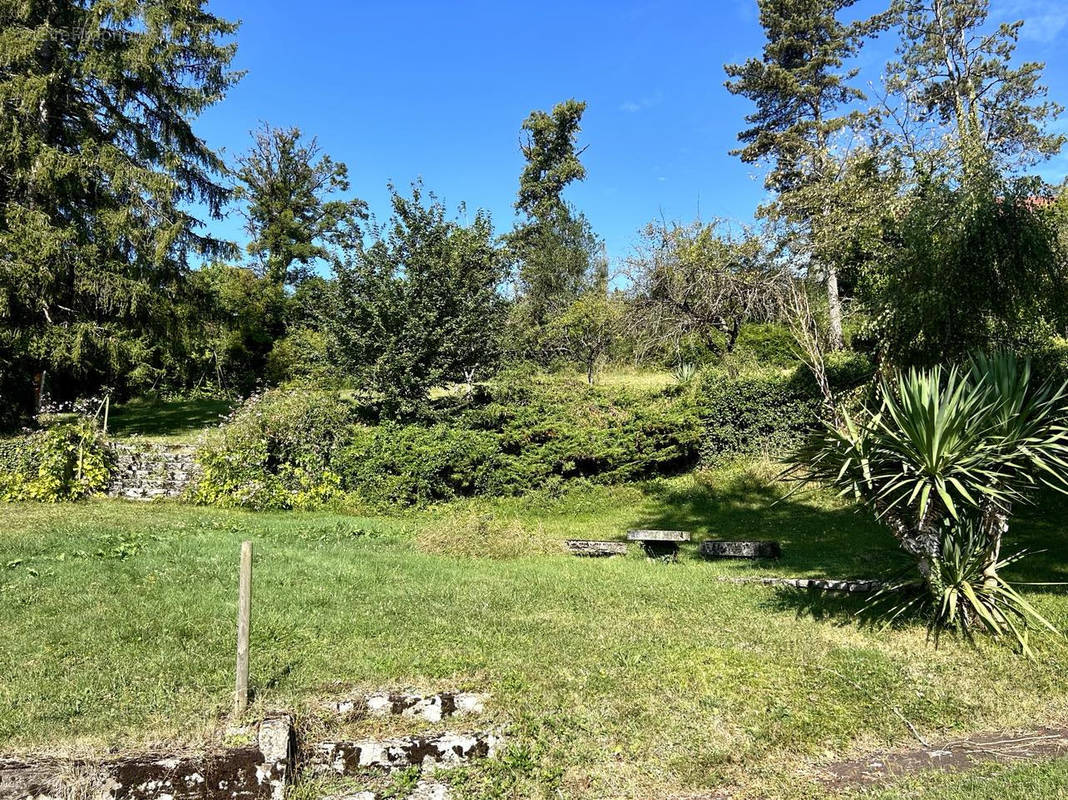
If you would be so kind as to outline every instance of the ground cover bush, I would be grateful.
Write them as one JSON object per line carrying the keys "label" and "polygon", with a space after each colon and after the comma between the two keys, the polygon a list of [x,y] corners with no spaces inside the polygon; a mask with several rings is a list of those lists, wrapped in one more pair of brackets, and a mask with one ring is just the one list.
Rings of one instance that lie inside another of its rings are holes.
{"label": "ground cover bush", "polygon": [[472,495],[514,495],[533,490],[558,488],[570,480],[585,479],[608,484],[672,471],[695,463],[701,427],[691,396],[676,389],[648,392],[618,387],[591,387],[578,380],[542,376],[503,381],[488,387],[482,397],[468,407],[447,413],[447,421],[429,425],[386,425],[360,430],[339,458],[338,470],[346,487],[375,502],[419,503]]}
{"label": "ground cover bush", "polygon": [[271,390],[252,397],[228,417],[220,427],[206,436],[196,454],[202,473],[191,491],[191,499],[201,504],[244,507],[253,509],[286,508],[304,509],[321,506],[339,498],[341,491],[340,477],[331,469],[336,453],[351,438],[355,419],[354,408],[333,392],[306,390]]}
{"label": "ground cover bush", "polygon": [[49,502],[81,499],[106,488],[111,472],[113,457],[107,438],[92,419],[80,418],[72,422],[57,425],[0,442],[0,501],[35,500]]}
{"label": "ground cover bush", "polygon": [[202,443],[197,455],[203,471],[191,498],[198,503],[260,508],[305,508],[340,499],[343,491],[366,503],[413,505],[475,495],[509,495],[561,486],[574,478],[609,484],[676,471],[695,464],[701,429],[692,392],[681,386],[651,392],[621,387],[591,387],[577,380],[543,376],[496,382],[472,398],[446,399],[432,418],[404,424],[392,422],[370,425],[358,422],[358,409],[329,392],[271,390],[248,401]]}
{"label": "ground cover bush", "polygon": [[[508,375],[469,392],[444,396],[428,416],[404,423],[387,421],[376,424],[355,406],[326,391],[274,390],[253,398],[208,439],[199,452],[204,474],[192,497],[196,502],[258,508],[308,508],[350,494],[353,500],[374,505],[418,505],[471,496],[510,496],[538,490],[555,491],[576,480],[610,484],[673,474],[693,467],[702,456],[709,463],[750,453],[784,454],[817,425],[822,400],[814,379],[801,367],[788,370],[711,370],[692,380],[651,386],[612,382],[591,386],[576,376],[524,372]],[[854,387],[866,379],[871,366],[858,356],[835,360],[829,373],[835,387]]]}

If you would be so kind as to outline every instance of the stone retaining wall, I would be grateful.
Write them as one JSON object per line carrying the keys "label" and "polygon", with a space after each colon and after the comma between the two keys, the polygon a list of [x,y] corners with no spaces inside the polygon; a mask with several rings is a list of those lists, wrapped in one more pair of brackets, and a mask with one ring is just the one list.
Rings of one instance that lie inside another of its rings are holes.
{"label": "stone retaining wall", "polygon": [[111,482],[107,492],[107,496],[135,500],[150,500],[160,498],[174,498],[180,496],[199,474],[199,469],[195,461],[195,447],[188,445],[168,445],[144,442],[128,443],[113,444],[116,460]]}
{"label": "stone retaining wall", "polygon": [[130,756],[95,762],[77,759],[0,759],[0,800],[165,800],[283,800],[293,756],[292,722],[287,715],[265,719],[257,728],[255,744],[203,753],[166,755],[158,753]]}

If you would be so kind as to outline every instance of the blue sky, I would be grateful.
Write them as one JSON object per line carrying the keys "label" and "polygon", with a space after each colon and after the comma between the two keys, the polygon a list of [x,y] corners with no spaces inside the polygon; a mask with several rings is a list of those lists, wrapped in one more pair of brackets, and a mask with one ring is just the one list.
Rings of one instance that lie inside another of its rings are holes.
{"label": "blue sky", "polygon": [[[207,111],[197,124],[200,135],[231,158],[248,147],[251,132],[262,120],[276,126],[297,125],[350,170],[352,188],[380,218],[388,214],[386,181],[403,186],[419,177],[448,204],[489,209],[499,232],[510,228],[514,219],[512,207],[522,162],[518,147],[520,124],[530,111],[572,97],[588,101],[581,137],[588,179],[569,190],[568,199],[587,215],[614,260],[627,255],[641,226],[652,219],[724,218],[747,222],[764,196],[760,172],[729,154],[751,104],[723,89],[723,64],[759,54],[763,40],[754,0],[652,2],[468,0],[348,2],[341,0],[210,0],[211,10],[225,18],[242,20],[235,67],[249,72],[223,103]],[[992,20],[1027,19],[1017,56],[1047,62],[1046,82],[1053,97],[1068,106],[1068,0],[992,0]],[[894,45],[888,40],[874,43],[861,55],[862,81],[876,80]],[[226,221],[211,223],[214,232],[243,243],[242,220],[235,210]],[[1068,170],[1068,155],[1042,168],[1046,177],[1060,179]],[[856,14],[878,10],[883,3],[860,0]],[[1068,120],[1062,117],[1057,126],[1068,132]]]}

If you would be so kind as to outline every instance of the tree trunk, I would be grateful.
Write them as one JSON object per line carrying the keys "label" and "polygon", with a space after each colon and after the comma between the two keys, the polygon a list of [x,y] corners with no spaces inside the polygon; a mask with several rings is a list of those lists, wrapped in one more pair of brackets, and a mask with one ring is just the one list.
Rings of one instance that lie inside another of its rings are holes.
{"label": "tree trunk", "polygon": [[844,340],[842,328],[842,313],[838,285],[837,272],[835,268],[825,264],[826,276],[826,286],[828,302],[829,322],[829,346],[832,351],[841,350],[844,346]]}
{"label": "tree trunk", "polygon": [[935,585],[932,579],[936,576],[935,565],[942,557],[942,537],[938,526],[929,519],[922,520],[914,527],[898,516],[883,503],[876,501],[874,505],[878,516],[889,528],[905,552],[915,559],[923,581],[934,594],[940,593],[941,588]]}
{"label": "tree trunk", "polygon": [[[821,192],[822,200],[818,218],[811,221],[812,243],[818,266],[824,270],[828,305],[829,328],[828,335],[828,346],[831,351],[840,351],[844,345],[841,304],[839,292],[837,271],[826,256],[826,242],[823,235],[831,223],[832,213],[827,192]],[[817,182],[821,184],[829,179],[828,164],[830,160],[828,134],[823,124],[821,107],[817,102],[814,108],[814,119],[816,131],[817,153],[815,165]]]}
{"label": "tree trunk", "polygon": [[982,528],[988,542],[986,561],[983,572],[985,586],[990,587],[997,584],[997,565],[1000,560],[1000,553],[1003,537],[1008,529],[1008,521],[1010,510],[990,506],[983,512]]}
{"label": "tree trunk", "polygon": [[734,352],[740,332],[742,323],[740,318],[735,318],[725,331],[726,335],[726,352],[729,354]]}

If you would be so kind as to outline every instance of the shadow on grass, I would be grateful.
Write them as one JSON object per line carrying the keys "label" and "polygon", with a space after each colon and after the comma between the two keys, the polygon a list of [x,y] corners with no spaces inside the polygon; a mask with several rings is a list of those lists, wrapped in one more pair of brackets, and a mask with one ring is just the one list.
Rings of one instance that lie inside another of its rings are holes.
{"label": "shadow on grass", "polygon": [[899,571],[904,563],[891,535],[864,511],[842,502],[831,493],[813,489],[786,496],[789,490],[781,484],[743,469],[736,472],[697,474],[693,483],[684,487],[654,482],[646,488],[652,504],[640,523],[642,527],[688,530],[693,533],[694,546],[702,540],[775,540],[782,545],[781,559],[733,562],[738,569],[787,577],[881,578]]}
{"label": "shadow on grass", "polygon": [[225,399],[200,398],[188,400],[162,401],[134,400],[113,408],[109,420],[109,430],[117,436],[132,435],[159,436],[174,435],[191,432],[218,424],[220,418],[231,410],[231,403]]}
{"label": "shadow on grass", "polygon": [[1012,519],[1002,550],[1005,555],[1026,551],[1026,558],[1004,570],[1004,577],[1026,591],[1068,595],[1068,497],[1048,491],[1036,497],[1035,504],[1019,507],[1017,515]]}
{"label": "shadow on grass", "polygon": [[872,614],[866,612],[870,599],[868,595],[823,591],[811,588],[804,589],[789,587],[777,587],[773,598],[767,605],[776,610],[795,610],[798,618],[809,617],[818,621],[829,621],[843,625],[858,621],[871,622]]}
{"label": "shadow on grass", "polygon": [[[698,474],[690,485],[651,483],[646,490],[652,503],[639,524],[644,527],[687,530],[693,532],[693,550],[704,539],[768,539],[780,542],[783,556],[777,561],[740,561],[729,564],[733,573],[786,577],[871,578],[893,582],[910,579],[915,569],[887,530],[866,510],[843,502],[828,491],[813,489],[788,495],[788,487],[743,468],[737,472]],[[1034,505],[1021,507],[1012,522],[1002,551],[1007,554],[1025,550],[1028,556],[1005,571],[1004,576],[1026,593],[1068,593],[1068,497],[1044,492]],[[837,624],[882,625],[886,607],[894,604],[891,596],[871,606],[871,596],[778,586],[767,603],[770,608]],[[904,613],[897,623],[910,624],[920,619],[913,612]]]}

